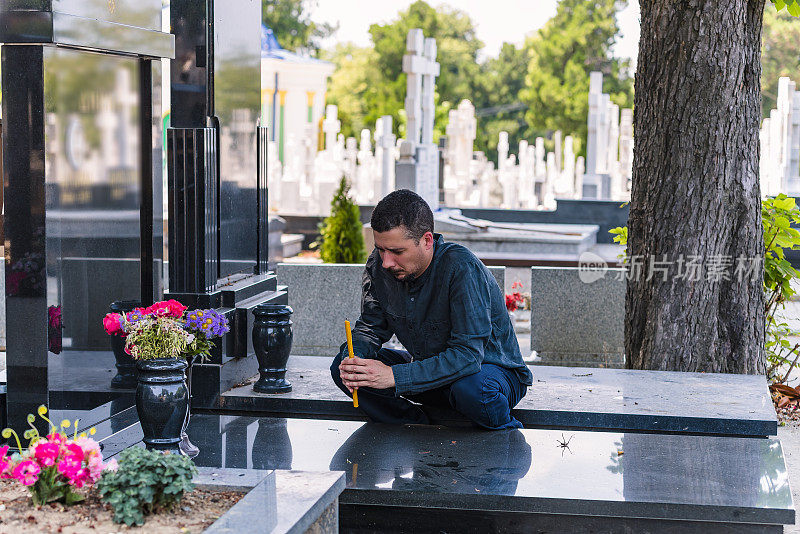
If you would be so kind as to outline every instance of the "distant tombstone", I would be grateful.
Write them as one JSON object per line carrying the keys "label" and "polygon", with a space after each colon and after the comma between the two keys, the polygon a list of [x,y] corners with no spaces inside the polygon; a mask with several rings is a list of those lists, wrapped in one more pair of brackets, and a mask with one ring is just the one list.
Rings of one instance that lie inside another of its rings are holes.
{"label": "distant tombstone", "polygon": [[446,129],[447,139],[447,170],[444,184],[446,204],[452,206],[456,203],[461,204],[471,193],[472,186],[471,181],[472,174],[471,165],[473,157],[474,141],[476,137],[476,122],[474,106],[469,100],[462,100],[456,109],[450,110]]}
{"label": "distant tombstone", "polygon": [[573,140],[572,136],[565,136],[564,145],[563,166],[559,175],[558,185],[556,188],[556,194],[557,198],[573,198],[575,195],[575,158],[573,146]]}
{"label": "distant tombstone", "polygon": [[562,168],[562,131],[558,130],[554,132],[554,141],[555,169],[557,173],[560,173]]}
{"label": "distant tombstone", "polygon": [[400,144],[399,154],[399,158],[395,165],[395,185],[396,189],[405,189],[414,190],[417,182],[417,173],[418,167],[416,163],[414,145],[411,141],[405,140]]}
{"label": "distant tombstone", "polygon": [[633,110],[629,108],[621,109],[619,147],[619,172],[622,178],[625,192],[630,193],[632,175],[633,155],[633,149],[634,145],[633,136]]}
{"label": "distant tombstone", "polygon": [[325,150],[330,151],[333,149],[336,142],[337,136],[341,128],[341,123],[338,119],[338,106],[330,104],[326,106],[326,110],[325,117],[323,121],[323,130],[325,137]]}

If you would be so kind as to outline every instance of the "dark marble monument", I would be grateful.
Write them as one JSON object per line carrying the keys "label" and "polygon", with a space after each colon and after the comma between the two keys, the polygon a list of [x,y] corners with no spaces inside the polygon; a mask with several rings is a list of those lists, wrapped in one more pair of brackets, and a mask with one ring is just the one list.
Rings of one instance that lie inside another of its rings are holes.
{"label": "dark marble monument", "polygon": [[111,301],[128,298],[149,302],[161,297],[162,232],[161,59],[174,57],[174,36],[161,31],[161,0],[107,2],[103,0],[18,0],[0,4],[0,42],[2,46],[2,88],[5,269],[6,280],[7,388],[8,424],[19,429],[26,427],[25,416],[41,404],[48,405],[56,418],[106,411],[124,409],[132,404],[130,392],[97,389],[93,382],[98,375],[111,378],[107,361],[111,351],[100,322]]}
{"label": "dark marble monument", "polygon": [[[266,302],[286,303],[285,291],[267,269],[268,251],[266,169],[266,130],[258,125],[260,93],[260,1],[250,0],[215,2],[175,1],[163,12],[161,0],[18,0],[0,3],[0,42],[2,46],[2,134],[5,218],[3,222],[6,268],[7,402],[8,424],[23,429],[26,415],[45,403],[57,417],[82,417],[87,425],[133,405],[132,390],[110,387],[115,368],[109,340],[100,322],[112,301],[137,300],[146,305],[162,298],[176,298],[191,307],[215,307],[229,318],[232,330],[218,344],[210,361],[193,366],[193,396],[211,405],[223,391],[258,372],[250,335],[253,307]],[[178,58],[171,62],[171,111],[161,104],[162,58]],[[168,12],[174,34],[162,32],[162,16]]]}

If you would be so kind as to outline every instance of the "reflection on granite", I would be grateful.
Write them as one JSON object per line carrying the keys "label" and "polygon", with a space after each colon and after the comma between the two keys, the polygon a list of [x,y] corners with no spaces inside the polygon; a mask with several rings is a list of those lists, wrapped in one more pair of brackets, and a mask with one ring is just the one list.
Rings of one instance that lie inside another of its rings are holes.
{"label": "reflection on granite", "polygon": [[[256,418],[202,414],[194,416],[187,433],[196,444],[204,436],[206,448],[196,460],[199,465],[265,469],[288,468],[310,471],[345,470],[348,490],[341,497],[342,504],[375,504],[414,507],[433,507],[627,517],[672,518],[778,524],[794,521],[794,511],[780,442],[773,439],[536,430],[490,432],[434,426],[391,426],[350,421]],[[227,439],[227,432],[235,433],[236,439]]]}
{"label": "reflection on granite", "polygon": [[[612,369],[530,366],[534,376],[534,384],[514,410],[515,415],[526,427],[565,428],[609,430],[638,430],[730,435],[769,436],[777,433],[777,420],[764,376]],[[287,379],[295,386],[289,394],[273,395],[254,393],[251,383],[228,391],[221,398],[221,408],[283,415],[306,414],[334,418],[363,418],[363,414],[352,406],[352,401],[333,384],[328,368],[332,358],[293,356],[288,361]],[[436,420],[449,423],[460,416],[454,412],[446,413],[434,410],[430,413]]]}

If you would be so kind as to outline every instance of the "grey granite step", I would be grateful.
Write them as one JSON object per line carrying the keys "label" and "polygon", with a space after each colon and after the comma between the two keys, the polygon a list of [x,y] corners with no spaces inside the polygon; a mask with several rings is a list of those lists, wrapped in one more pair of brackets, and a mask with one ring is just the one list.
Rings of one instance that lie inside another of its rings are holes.
{"label": "grey granite step", "polygon": [[614,532],[781,532],[781,524],[794,524],[795,514],[781,444],[777,439],[546,430],[487,431],[426,425],[394,426],[348,421],[247,417],[203,414],[194,416],[187,433],[202,452],[195,460],[199,466],[267,470],[344,471],[347,485],[339,500],[342,531],[419,532],[486,532],[577,531]]}
{"label": "grey granite step", "polygon": [[[739,375],[545,366],[530,366],[535,382],[513,412],[526,428],[551,428],[593,430],[606,430],[752,436],[771,436],[777,433],[777,420],[764,376]],[[364,419],[363,415],[333,383],[328,370],[330,358],[291,356],[287,376],[294,389],[289,394],[272,395],[256,393],[252,390],[252,382],[225,392],[217,404],[197,407],[264,415],[303,416],[339,419]],[[450,424],[464,422],[460,415],[451,411],[431,410],[430,415],[438,422]]]}

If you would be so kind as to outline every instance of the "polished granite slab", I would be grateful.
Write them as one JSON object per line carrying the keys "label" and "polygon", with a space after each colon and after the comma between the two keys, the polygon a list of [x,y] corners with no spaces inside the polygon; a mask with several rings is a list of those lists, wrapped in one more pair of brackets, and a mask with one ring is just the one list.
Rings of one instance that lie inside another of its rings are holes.
{"label": "polished granite slab", "polygon": [[466,512],[531,514],[536,517],[557,515],[586,518],[671,521],[771,526],[794,523],[795,514],[781,444],[775,439],[569,431],[533,429],[493,432],[428,425],[392,426],[350,421],[209,415],[194,415],[187,433],[201,451],[195,462],[201,466],[270,470],[345,471],[347,488],[339,500],[343,509],[383,506],[406,510],[462,510]]}
{"label": "polished granite slab", "polygon": [[[531,366],[535,382],[513,412],[526,428],[552,428],[590,430],[607,430],[753,436],[769,436],[777,434],[777,419],[769,394],[765,377],[756,375],[742,375],[545,366]],[[257,393],[252,390],[252,382],[230,390],[222,395],[218,404],[206,408],[252,412],[256,415],[307,416],[334,418],[363,419],[362,413],[352,407],[352,402],[332,382],[328,368],[331,360],[327,358],[293,356],[289,359],[287,377],[293,385],[293,391],[287,394],[271,395]],[[449,424],[464,420],[456,412],[432,409],[430,414],[435,421]]]}
{"label": "polished granite slab", "polygon": [[345,478],[342,472],[321,471],[315,472],[218,468],[200,467],[192,482],[198,488],[222,491],[239,491],[247,493],[243,498],[203,532],[207,534],[222,534],[252,531],[257,524],[259,532],[269,532],[273,534],[302,534],[308,532],[319,534],[338,533],[338,498],[345,487]]}

